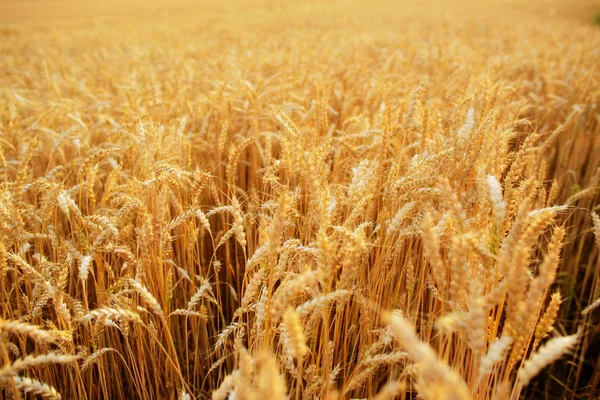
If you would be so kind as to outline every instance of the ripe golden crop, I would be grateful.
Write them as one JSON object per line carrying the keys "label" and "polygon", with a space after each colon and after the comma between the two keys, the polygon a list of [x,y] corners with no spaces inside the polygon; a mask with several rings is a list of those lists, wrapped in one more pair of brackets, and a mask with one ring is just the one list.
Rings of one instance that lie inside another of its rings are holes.
{"label": "ripe golden crop", "polygon": [[600,125],[600,30],[592,24],[595,1],[546,0],[422,1],[361,0],[309,1],[233,0],[28,1],[0,3],[0,366],[0,397],[88,399],[413,399],[591,398],[600,395]]}

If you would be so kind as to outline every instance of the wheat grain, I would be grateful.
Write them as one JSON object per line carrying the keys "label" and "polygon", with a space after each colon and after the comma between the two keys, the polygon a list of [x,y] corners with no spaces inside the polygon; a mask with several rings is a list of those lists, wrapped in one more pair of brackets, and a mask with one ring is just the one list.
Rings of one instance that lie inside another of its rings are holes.
{"label": "wheat grain", "polygon": [[29,394],[40,396],[44,398],[60,400],[62,396],[57,392],[55,388],[49,385],[28,377],[14,376],[10,378],[17,389]]}
{"label": "wheat grain", "polygon": [[523,367],[519,370],[518,375],[519,381],[522,386],[526,386],[531,380],[535,376],[546,366],[554,362],[572,349],[576,345],[579,340],[579,334],[563,337],[559,337],[552,339],[545,344],[524,363]]}

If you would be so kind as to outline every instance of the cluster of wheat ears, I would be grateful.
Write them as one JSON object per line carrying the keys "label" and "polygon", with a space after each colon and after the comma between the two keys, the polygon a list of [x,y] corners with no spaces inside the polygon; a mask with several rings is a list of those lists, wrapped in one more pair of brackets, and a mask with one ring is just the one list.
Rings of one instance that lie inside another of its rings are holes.
{"label": "cluster of wheat ears", "polygon": [[413,399],[500,399],[594,396],[599,392],[600,202],[600,31],[575,20],[504,7],[499,16],[472,3],[444,14],[414,5],[412,11],[382,0],[379,9],[354,0],[342,3],[308,2],[236,4],[193,14],[191,4],[182,3],[164,18],[147,9],[125,19],[108,13],[100,20],[80,19],[2,25],[0,39],[0,397],[88,399]]}

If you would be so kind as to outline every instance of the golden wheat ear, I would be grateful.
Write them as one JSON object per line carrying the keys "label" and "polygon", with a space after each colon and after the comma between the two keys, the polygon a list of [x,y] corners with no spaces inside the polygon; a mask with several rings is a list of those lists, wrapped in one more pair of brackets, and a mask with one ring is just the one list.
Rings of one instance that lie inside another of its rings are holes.
{"label": "golden wheat ear", "polygon": [[579,333],[569,336],[553,338],[539,348],[523,365],[518,372],[519,385],[524,386],[528,385],[532,378],[536,376],[543,368],[554,362],[569,352],[575,347],[579,340],[581,335]]}

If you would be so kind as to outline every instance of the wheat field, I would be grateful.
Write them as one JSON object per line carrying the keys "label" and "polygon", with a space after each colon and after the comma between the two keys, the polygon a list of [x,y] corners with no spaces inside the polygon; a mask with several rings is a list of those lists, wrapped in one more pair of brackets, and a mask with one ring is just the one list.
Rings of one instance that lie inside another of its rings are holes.
{"label": "wheat field", "polygon": [[600,2],[588,0],[493,0],[471,1],[311,0],[141,1],[5,0],[0,7],[0,398],[13,399],[341,399],[599,399],[600,393],[600,29],[592,23]]}

